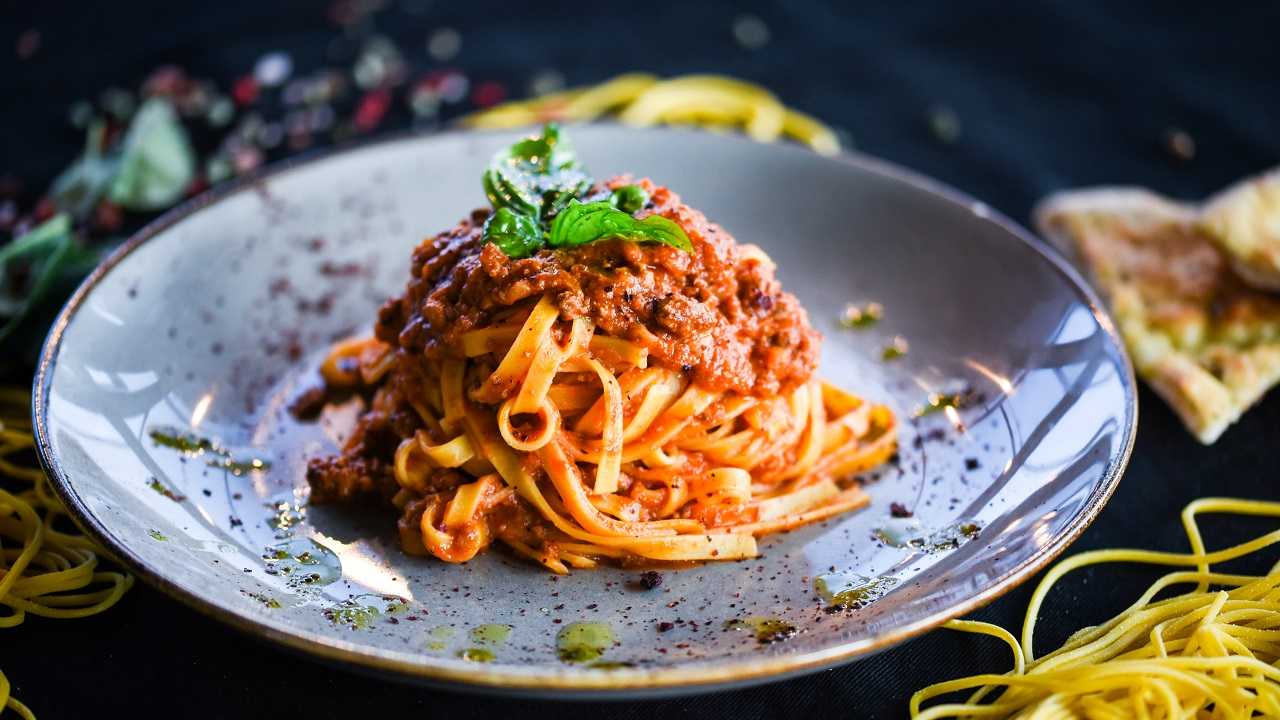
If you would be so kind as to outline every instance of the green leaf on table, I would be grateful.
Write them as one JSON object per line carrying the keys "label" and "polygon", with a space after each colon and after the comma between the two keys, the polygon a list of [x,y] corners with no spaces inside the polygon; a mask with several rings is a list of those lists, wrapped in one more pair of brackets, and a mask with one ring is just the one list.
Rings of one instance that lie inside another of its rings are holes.
{"label": "green leaf on table", "polygon": [[657,215],[651,215],[639,220],[627,213],[614,208],[609,201],[582,203],[574,200],[554,218],[547,241],[552,247],[574,247],[600,240],[614,238],[638,242],[654,242],[669,245],[688,252],[693,252],[692,243],[679,225],[667,218]]}
{"label": "green leaf on table", "polygon": [[118,158],[103,154],[102,142],[106,126],[99,120],[88,129],[85,152],[55,179],[50,189],[49,194],[57,210],[68,213],[78,221],[87,218],[110,187],[118,169]]}
{"label": "green leaf on table", "polygon": [[[0,249],[0,318],[4,319],[0,329],[0,341],[9,336],[56,285],[65,273],[73,272],[77,274],[86,270],[83,261],[89,251],[75,242],[70,217],[61,212]],[[20,263],[24,272],[17,272],[16,268]]]}
{"label": "green leaf on table", "polygon": [[137,112],[121,144],[118,157],[119,168],[110,186],[109,198],[128,210],[151,211],[166,209],[181,199],[195,176],[196,166],[195,154],[185,129],[169,102],[162,98],[150,98]]}

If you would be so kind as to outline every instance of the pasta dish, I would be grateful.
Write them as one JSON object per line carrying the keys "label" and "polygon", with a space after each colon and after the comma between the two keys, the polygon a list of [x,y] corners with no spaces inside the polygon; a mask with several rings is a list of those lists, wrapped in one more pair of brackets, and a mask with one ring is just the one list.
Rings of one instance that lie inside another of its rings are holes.
{"label": "pasta dish", "polygon": [[737,241],[665,187],[623,176],[600,183],[588,178],[557,128],[551,126],[499,153],[483,177],[492,209],[481,210],[414,249],[407,289],[380,309],[373,334],[337,343],[320,369],[328,392],[360,392],[369,402],[339,455],[312,459],[307,470],[312,503],[386,502],[399,512],[399,540],[407,553],[465,562],[496,541],[558,573],[598,563],[742,559],[757,555],[756,537],[817,521],[868,503],[854,475],[887,460],[896,450],[895,419],[888,408],[864,400],[815,377],[820,340],[794,296],[783,291],[763,250]]}

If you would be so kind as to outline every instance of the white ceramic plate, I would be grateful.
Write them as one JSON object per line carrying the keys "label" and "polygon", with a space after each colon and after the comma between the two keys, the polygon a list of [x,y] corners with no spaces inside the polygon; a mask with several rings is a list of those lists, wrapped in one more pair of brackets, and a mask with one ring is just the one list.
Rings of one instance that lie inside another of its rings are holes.
{"label": "white ceramic plate", "polygon": [[[647,592],[634,584],[638,571],[606,568],[559,578],[496,550],[460,566],[405,556],[396,547],[393,518],[374,512],[306,505],[305,458],[329,452],[354,419],[355,405],[334,408],[320,423],[299,425],[285,411],[293,395],[314,381],[314,368],[330,341],[370,324],[379,302],[403,288],[411,247],[484,203],[479,176],[489,156],[513,134],[451,134],[393,139],[289,165],[201,198],[145,229],[94,273],[66,307],[49,336],[36,380],[34,408],[42,460],[76,519],[143,578],[173,596],[252,634],[383,674],[545,693],[627,693],[688,691],[822,668],[893,644],[992,600],[1047,563],[1092,521],[1120,477],[1133,441],[1136,407],[1132,370],[1096,298],[1070,269],[1022,230],[975,201],[904,171],[864,157],[821,158],[802,149],[684,131],[593,126],[570,129],[580,156],[599,178],[626,171],[667,184],[743,241],[764,246],[825,337],[821,373],[838,384],[892,406],[905,421],[931,392],[970,388],[981,400],[955,418],[939,412],[902,425],[900,463],[867,476],[869,509],[761,542],[762,558],[666,572],[663,586]],[[603,624],[614,637],[595,663],[561,661],[557,637],[575,621]],[[859,609],[830,613],[814,587],[819,575],[831,584],[872,582],[879,598]],[[865,330],[841,329],[837,320],[847,303],[875,300],[886,308],[882,322]],[[785,641],[763,644],[735,618],[772,617],[797,630]],[[156,433],[189,432],[218,446],[199,454],[156,443]],[[881,349],[896,334],[910,341],[906,358],[882,362]],[[901,539],[926,538],[928,547],[896,547],[872,538],[878,532]],[[892,501],[915,510],[915,528],[889,516]],[[486,664],[463,658],[475,647],[493,656]]]}

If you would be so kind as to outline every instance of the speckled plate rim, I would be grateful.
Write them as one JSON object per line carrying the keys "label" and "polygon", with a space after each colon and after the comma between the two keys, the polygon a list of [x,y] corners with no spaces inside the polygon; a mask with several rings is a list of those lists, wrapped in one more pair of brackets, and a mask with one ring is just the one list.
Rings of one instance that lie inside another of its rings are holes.
{"label": "speckled plate rim", "polygon": [[[861,154],[845,153],[832,157],[812,156],[814,161],[846,163],[926,192],[995,224],[1050,263],[1082,299],[1122,359],[1126,420],[1120,453],[1074,519],[1060,533],[1021,564],[995,579],[986,589],[885,634],[814,651],[741,662],[732,661],[688,667],[634,669],[572,674],[533,671],[525,673],[478,668],[456,669],[413,662],[418,654],[370,650],[358,645],[248,616],[174,584],[95,517],[75,490],[50,441],[48,410],[50,385],[64,332],[88,296],[108,273],[149,240],[200,211],[263,182],[334,157],[390,144],[458,140],[470,136],[511,132],[456,129],[431,133],[408,131],[345,144],[282,161],[211,190],[176,207],[144,227],[108,256],[81,284],[54,321],[44,343],[33,380],[32,413],[38,458],[73,520],[119,561],[151,586],[198,611],[249,634],[328,661],[356,665],[354,669],[384,677],[380,671],[453,689],[499,691],[525,695],[556,693],[569,698],[618,698],[696,693],[762,683],[829,668],[889,648],[996,600],[1048,565],[1092,523],[1112,495],[1127,466],[1135,442],[1138,414],[1134,369],[1113,322],[1094,291],[1070,263],[1015,222],[959,190],[887,161]],[[636,133],[703,134],[691,129],[635,128]],[[713,136],[716,142],[755,143],[742,136]],[[811,151],[794,144],[783,151],[811,155]]]}

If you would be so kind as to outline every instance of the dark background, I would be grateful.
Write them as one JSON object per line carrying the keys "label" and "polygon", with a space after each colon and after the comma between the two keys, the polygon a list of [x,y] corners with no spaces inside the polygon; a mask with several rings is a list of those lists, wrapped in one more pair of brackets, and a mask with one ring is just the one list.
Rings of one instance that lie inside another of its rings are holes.
{"label": "dark background", "polygon": [[[1054,189],[1103,183],[1145,185],[1177,197],[1198,198],[1280,162],[1279,4],[1267,3],[1134,4],[947,2],[848,7],[805,2],[756,5],[706,1],[693,6],[579,4],[570,8],[390,0],[360,26],[394,39],[416,72],[440,67],[424,50],[430,31],[449,26],[462,34],[461,52],[449,62],[476,82],[499,81],[517,98],[537,71],[554,68],[572,85],[596,82],[628,69],[670,75],[714,70],[763,83],[789,104],[838,126],[860,149],[950,182],[1024,223],[1035,200]],[[33,619],[0,635],[0,663],[19,697],[44,718],[115,717],[380,717],[407,711],[454,718],[558,715],[581,711],[597,717],[901,717],[911,692],[925,684],[980,670],[1004,672],[1008,651],[991,640],[939,630],[861,663],[752,689],[665,701],[578,706],[488,698],[383,682],[295,656],[228,629],[141,585],[108,613],[76,622]],[[79,152],[83,134],[67,125],[68,105],[112,85],[135,87],[158,64],[177,63],[226,87],[267,51],[288,50],[298,72],[341,63],[332,49],[354,30],[335,27],[327,2],[8,3],[0,24],[0,171],[23,178],[30,198]],[[1208,494],[1280,499],[1280,397],[1264,401],[1210,449],[1197,445],[1160,401],[1143,388],[1137,446],[1120,490],[1073,550],[1120,545],[1185,550],[1175,515],[1187,501]],[[1107,568],[1069,579],[1046,606],[1038,648],[1121,610],[1153,576],[1145,571]],[[1016,628],[1032,586],[1029,582],[974,616]],[[761,18],[771,34],[768,44],[752,51],[735,42],[731,23],[745,12]],[[962,131],[954,142],[943,142],[931,129],[930,114],[941,106],[953,111]],[[1194,158],[1177,159],[1165,138],[1176,128],[1195,140]],[[14,50],[19,35],[37,29],[40,47],[25,61]],[[380,130],[408,126],[411,114],[399,103]],[[1211,525],[1232,538],[1258,526],[1225,520]]]}

